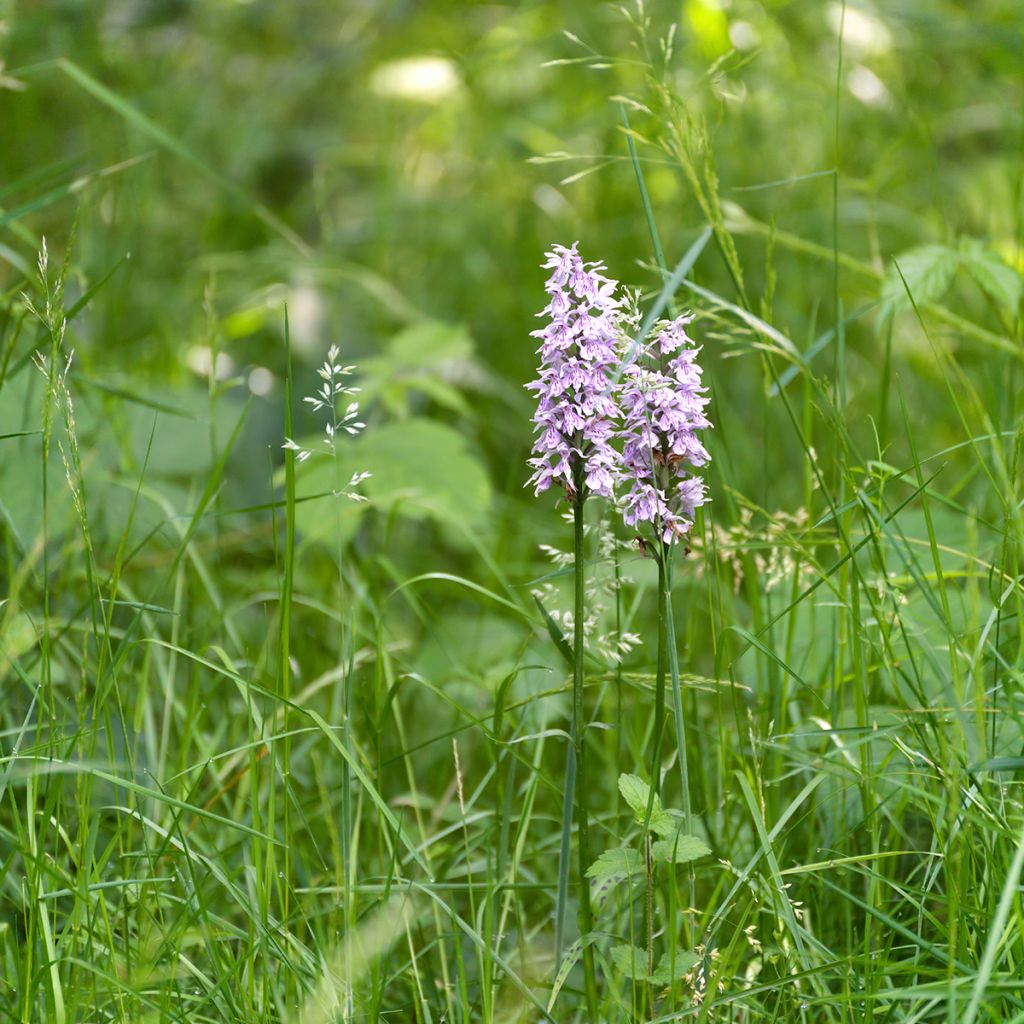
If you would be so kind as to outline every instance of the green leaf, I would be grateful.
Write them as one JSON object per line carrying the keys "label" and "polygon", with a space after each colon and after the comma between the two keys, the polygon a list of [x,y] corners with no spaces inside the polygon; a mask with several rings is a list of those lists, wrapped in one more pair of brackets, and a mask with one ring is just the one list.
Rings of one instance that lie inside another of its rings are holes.
{"label": "green leaf", "polygon": [[[650,786],[638,776],[630,774],[622,774],[619,778],[619,790],[627,804],[633,812],[636,823],[642,826],[647,819],[647,809],[651,796]],[[676,823],[670,814],[663,809],[659,796],[654,794],[649,825],[649,829],[659,835],[666,836],[674,835],[677,830]]]}
{"label": "green leaf", "polygon": [[355,451],[363,470],[374,474],[365,484],[366,494],[377,504],[400,504],[406,515],[429,516],[459,527],[477,524],[486,517],[491,499],[490,481],[482,465],[469,451],[464,435],[446,425],[426,419],[412,419],[402,423],[393,423],[366,433]]}
{"label": "green leaf", "polygon": [[569,976],[573,968],[580,958],[584,948],[592,944],[598,936],[594,932],[574,941],[568,946],[554,981],[547,1006],[547,1012],[550,1014],[561,990]]}
{"label": "green leaf", "polygon": [[467,416],[471,412],[459,389],[460,384],[476,385],[486,374],[473,360],[474,342],[464,326],[426,319],[409,326],[393,337],[382,355],[364,361],[360,366],[362,385],[362,402],[367,404],[377,399],[392,413],[401,416],[408,414],[410,393],[418,392],[440,405]]}
{"label": "green leaf", "polygon": [[[650,786],[637,775],[624,773],[619,776],[618,785],[621,795],[632,811],[638,824],[643,824],[647,814],[647,807],[650,797]],[[655,793],[653,805],[652,816],[661,810],[660,798]]]}
{"label": "green leaf", "polygon": [[639,851],[631,848],[614,848],[604,852],[587,870],[586,874],[588,878],[601,881],[618,876],[641,875],[645,872],[644,858]]}
{"label": "green leaf", "polygon": [[[446,425],[423,418],[414,418],[369,430],[350,444],[340,438],[337,465],[329,455],[317,455],[298,466],[298,489],[297,526],[307,538],[333,540],[339,527],[344,541],[352,535],[367,507],[374,507],[416,520],[430,518],[452,528],[452,536],[455,541],[469,528],[485,520],[491,501],[491,486],[485,469],[470,451],[463,435]],[[369,499],[367,503],[355,503],[333,494],[357,471],[372,474],[358,489]],[[323,442],[306,439],[303,445],[317,450]],[[300,500],[319,495],[319,500]]]}
{"label": "green leaf", "polygon": [[647,977],[647,969],[648,957],[646,951],[631,945],[623,944],[611,947],[610,954],[613,963],[626,977],[636,981],[645,981]]}
{"label": "green leaf", "polygon": [[673,837],[677,832],[679,827],[676,820],[668,810],[661,809],[652,812],[651,818],[649,824],[649,830],[665,838]]}
{"label": "green leaf", "polygon": [[689,835],[680,835],[674,838],[657,841],[652,846],[652,857],[657,861],[678,864],[687,863],[710,854],[711,850],[703,840],[695,836]]}
{"label": "green leaf", "polygon": [[473,354],[473,342],[465,326],[430,320],[415,324],[403,330],[393,337],[388,346],[388,358],[400,368],[434,366],[444,363],[466,359]]}
{"label": "green leaf", "polygon": [[908,291],[916,304],[936,301],[944,295],[951,283],[959,262],[959,253],[946,245],[926,244],[905,251],[895,256],[886,273],[881,286],[881,316],[884,321],[899,309],[909,307]]}
{"label": "green leaf", "polygon": [[1011,314],[1015,313],[1020,302],[1022,291],[1022,278],[1018,271],[1009,265],[994,251],[983,243],[975,239],[962,239],[960,248],[963,265],[979,285],[995,303]]}
{"label": "green leaf", "polygon": [[682,979],[699,963],[700,957],[692,952],[684,951],[677,951],[675,956],[674,969],[668,954],[663,954],[656,969],[649,979],[656,984],[669,985],[674,981]]}

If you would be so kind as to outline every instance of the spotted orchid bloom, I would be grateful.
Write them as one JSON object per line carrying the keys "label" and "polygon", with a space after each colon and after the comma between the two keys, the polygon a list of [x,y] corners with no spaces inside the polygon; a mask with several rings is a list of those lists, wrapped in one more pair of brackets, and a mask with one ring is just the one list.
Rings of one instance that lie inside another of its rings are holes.
{"label": "spotted orchid bloom", "polygon": [[659,323],[624,371],[620,399],[623,410],[622,455],[624,473],[631,485],[624,502],[624,521],[630,526],[650,521],[668,544],[685,538],[692,528],[695,510],[707,501],[704,482],[689,471],[706,465],[711,459],[698,434],[712,425],[704,414],[708,400],[697,359],[700,349],[694,347],[685,327],[694,319],[692,314]]}
{"label": "spotted orchid bloom", "polygon": [[546,325],[530,335],[540,339],[540,370],[538,378],[525,386],[537,396],[538,404],[533,420],[536,435],[529,465],[533,471],[529,480],[538,494],[557,483],[571,496],[577,490],[576,468],[580,467],[587,492],[611,498],[620,472],[620,457],[613,447],[621,411],[614,395],[613,374],[618,364],[622,330],[621,300],[616,297],[617,282],[602,275],[606,267],[600,262],[584,263],[575,244],[570,247],[554,245],[542,266],[552,272],[545,286],[550,301],[538,315],[547,319]]}

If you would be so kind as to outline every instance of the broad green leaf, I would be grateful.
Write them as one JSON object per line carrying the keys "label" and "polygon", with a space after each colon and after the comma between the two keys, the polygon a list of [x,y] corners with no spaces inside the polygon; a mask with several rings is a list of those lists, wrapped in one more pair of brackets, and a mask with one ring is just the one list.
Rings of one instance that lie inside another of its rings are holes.
{"label": "broad green leaf", "polygon": [[667,810],[661,809],[652,812],[651,818],[649,824],[649,829],[656,834],[666,838],[674,836],[678,830],[679,826],[675,818]]}
{"label": "broad green leaf", "polygon": [[609,952],[613,963],[626,977],[636,981],[645,981],[647,977],[648,955],[643,949],[626,944],[612,946]]}
{"label": "broad green leaf", "polygon": [[[340,529],[343,541],[351,537],[368,507],[374,507],[414,519],[431,518],[454,529],[451,535],[457,539],[466,528],[477,525],[485,518],[491,501],[491,486],[485,469],[468,448],[465,438],[451,427],[423,418],[415,418],[369,430],[349,444],[341,438],[337,466],[329,455],[315,456],[298,466],[297,485],[299,500],[296,519],[300,531],[308,538],[334,541],[335,530]],[[354,472],[368,472],[372,475],[358,487],[369,502],[355,503],[333,493],[345,484]],[[320,440],[305,440],[303,445],[316,449]],[[319,495],[319,500],[301,500]]]}
{"label": "broad green leaf", "polygon": [[955,249],[939,244],[926,244],[905,251],[895,256],[887,270],[881,286],[881,313],[883,320],[891,316],[898,309],[909,307],[908,290],[915,303],[920,304],[939,300],[950,286],[959,262],[959,254]]}
{"label": "broad green leaf", "polygon": [[[650,786],[638,776],[630,774],[622,774],[619,778],[619,790],[627,804],[633,812],[636,823],[642,826],[647,819],[647,808],[651,793]],[[671,815],[663,809],[659,796],[655,793],[648,828],[660,836],[672,836],[678,829]]]}
{"label": "broad green leaf", "polygon": [[[624,773],[619,776],[618,785],[621,795],[633,813],[638,824],[642,824],[646,818],[647,810],[650,794],[650,786],[637,775]],[[655,794],[652,815],[661,810],[660,798]]]}
{"label": "broad green leaf", "polygon": [[4,679],[12,663],[36,645],[38,641],[37,631],[28,615],[20,611],[5,619],[2,608],[6,601],[0,601],[0,682]]}
{"label": "broad green leaf", "polygon": [[597,860],[591,864],[586,873],[588,878],[600,881],[620,875],[642,875],[645,870],[644,858],[638,850],[626,847],[609,849],[601,854]]}
{"label": "broad green leaf", "polygon": [[675,955],[674,966],[670,961],[668,954],[663,954],[659,961],[658,966],[649,979],[656,984],[668,985],[675,981],[683,978],[700,962],[700,957],[689,951],[677,951]]}
{"label": "broad green leaf", "polygon": [[387,348],[389,358],[397,368],[435,366],[442,363],[469,358],[473,352],[473,341],[464,326],[431,320],[415,324],[403,330],[392,338]]}
{"label": "broad green leaf", "polygon": [[710,854],[711,850],[703,840],[695,836],[689,835],[681,835],[671,839],[666,839],[656,842],[652,846],[652,857],[659,862],[666,862],[678,864],[687,863]]}
{"label": "broad green leaf", "polygon": [[393,337],[382,355],[363,361],[360,368],[364,404],[378,399],[392,414],[403,416],[408,414],[410,392],[417,392],[445,407],[467,416],[471,412],[459,389],[460,383],[472,384],[484,376],[484,372],[473,360],[473,341],[464,326],[429,319],[409,326]]}
{"label": "broad green leaf", "polygon": [[1011,314],[1015,313],[1020,302],[1022,290],[1022,278],[1018,271],[1006,263],[998,254],[983,243],[974,239],[963,239],[960,244],[962,263],[977,283],[991,298],[995,303]]}

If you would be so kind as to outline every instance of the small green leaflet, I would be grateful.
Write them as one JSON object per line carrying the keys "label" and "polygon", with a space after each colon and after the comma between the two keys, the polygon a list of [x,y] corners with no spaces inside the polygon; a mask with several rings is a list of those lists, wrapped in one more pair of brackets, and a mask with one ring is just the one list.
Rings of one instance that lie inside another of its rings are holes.
{"label": "small green leaflet", "polygon": [[644,858],[638,850],[630,848],[614,848],[604,852],[587,870],[586,874],[588,878],[601,881],[617,876],[642,875],[645,871]]}
{"label": "small green leaflet", "polygon": [[1015,268],[1007,264],[995,251],[976,239],[962,239],[960,246],[961,262],[977,283],[995,303],[1011,315],[1015,313],[1020,302],[1023,282],[1021,276]]}
{"label": "small green leaflet", "polygon": [[966,270],[979,286],[995,304],[1011,315],[1017,310],[1024,286],[1020,273],[1004,261],[998,253],[980,240],[963,237],[956,246],[932,243],[914,247],[895,256],[887,269],[881,288],[881,317],[884,322],[898,310],[909,307],[911,297],[917,305],[939,301],[951,286],[958,269]]}
{"label": "small green leaflet", "polygon": [[652,855],[655,861],[679,864],[687,863],[710,854],[711,850],[703,840],[695,836],[689,835],[680,835],[673,839],[662,840],[652,844]]}
{"label": "small green leaflet", "polygon": [[611,958],[614,964],[626,977],[636,981],[643,981],[647,979],[647,969],[648,957],[646,951],[634,946],[624,944],[611,947],[610,952]]}
{"label": "small green leaflet", "polygon": [[655,971],[651,976],[650,980],[656,984],[667,985],[686,976],[700,962],[700,957],[691,952],[683,951],[677,951],[675,956],[674,973],[668,954],[663,954]]}
{"label": "small green leaflet", "polygon": [[[647,808],[651,798],[651,790],[649,785],[637,775],[625,774],[620,775],[618,785],[623,798],[632,811],[637,824],[643,826],[647,818]],[[671,815],[663,809],[659,796],[654,793],[650,820],[648,824],[649,829],[659,835],[666,837],[674,835],[677,830],[675,822]]]}
{"label": "small green leaflet", "polygon": [[952,282],[959,260],[956,250],[941,244],[925,244],[905,251],[895,256],[888,269],[881,288],[882,320],[888,319],[897,309],[909,307],[908,290],[915,303],[921,304],[939,300],[945,293]]}
{"label": "small green leaflet", "polygon": [[686,976],[700,960],[695,953],[684,951],[677,951],[673,966],[667,954],[663,954],[653,974],[647,974],[648,953],[639,947],[623,944],[611,948],[610,953],[613,963],[626,977],[639,982],[647,981],[661,985],[667,985]]}

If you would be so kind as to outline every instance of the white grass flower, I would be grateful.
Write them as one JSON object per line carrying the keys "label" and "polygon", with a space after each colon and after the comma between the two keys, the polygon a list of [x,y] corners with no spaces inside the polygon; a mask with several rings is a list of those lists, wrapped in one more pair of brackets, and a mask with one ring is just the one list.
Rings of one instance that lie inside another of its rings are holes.
{"label": "white grass flower", "polygon": [[[337,360],[339,350],[337,345],[332,345],[327,354],[327,359],[316,371],[323,382],[313,394],[304,397],[303,401],[309,405],[314,413],[326,412],[323,441],[326,451],[316,453],[337,456],[336,441],[339,430],[351,436],[359,434],[367,425],[359,419],[359,402],[349,402],[342,411],[339,407],[338,396],[358,393],[361,389],[345,384],[342,378],[352,375],[357,367],[353,365],[342,365]],[[372,474],[365,472],[355,472],[344,486],[334,492],[336,496],[344,496],[354,501],[366,501],[365,497],[353,490]],[[286,437],[281,448],[295,453],[296,462],[304,462],[314,453],[313,449],[307,449],[290,437]]]}

